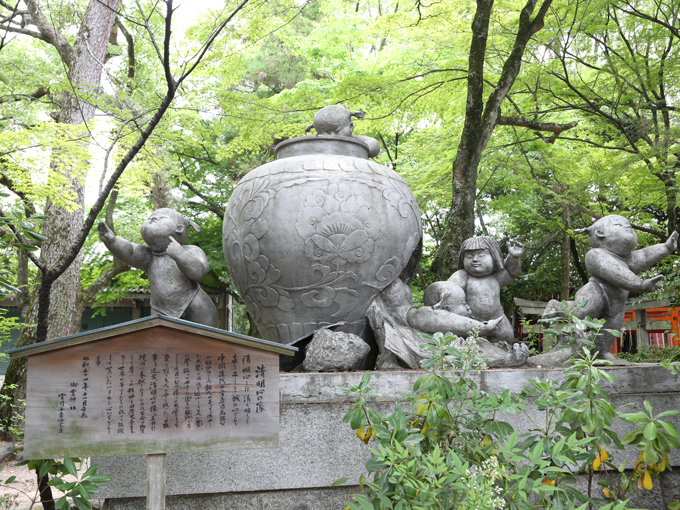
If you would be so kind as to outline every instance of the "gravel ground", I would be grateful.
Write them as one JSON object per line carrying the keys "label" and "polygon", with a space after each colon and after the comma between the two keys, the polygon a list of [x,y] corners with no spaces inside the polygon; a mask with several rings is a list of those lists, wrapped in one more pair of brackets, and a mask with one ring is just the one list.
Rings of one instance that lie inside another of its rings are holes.
{"label": "gravel ground", "polygon": [[[3,482],[12,476],[16,476],[15,481],[8,485],[0,484],[0,510],[27,510],[31,508],[34,510],[43,509],[37,490],[37,478],[35,472],[31,471],[25,466],[16,466],[17,460],[11,458],[0,463],[1,468],[0,473],[0,480]],[[15,504],[9,507],[9,501],[4,498],[5,494],[13,496],[18,494],[17,498],[12,499],[18,502],[18,506]],[[90,466],[89,459],[86,459],[80,467],[79,472],[83,472]],[[92,500],[93,508],[100,508],[104,500]],[[63,496],[63,493],[53,488],[52,490],[54,498],[58,499]],[[67,481],[74,480],[73,476],[66,476],[63,478]],[[31,506],[34,499],[36,504]],[[77,507],[72,506],[73,510]]]}

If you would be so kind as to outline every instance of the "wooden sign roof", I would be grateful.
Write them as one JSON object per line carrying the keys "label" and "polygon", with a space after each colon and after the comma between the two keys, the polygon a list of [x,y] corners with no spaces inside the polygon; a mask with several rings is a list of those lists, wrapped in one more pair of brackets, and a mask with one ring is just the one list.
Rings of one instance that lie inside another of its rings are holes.
{"label": "wooden sign roof", "polygon": [[50,351],[84,343],[97,341],[136,331],[139,331],[160,326],[190,333],[195,333],[207,337],[287,355],[292,355],[298,351],[297,347],[290,346],[248,336],[183,320],[160,315],[154,315],[143,318],[91,331],[60,338],[7,351],[8,356],[12,359]]}
{"label": "wooden sign roof", "polygon": [[278,383],[280,354],[293,354],[295,348],[162,316],[153,316],[139,320],[13,350],[10,357],[28,356],[28,364],[24,456],[28,459],[73,456],[145,454],[276,447],[278,443],[279,403]]}

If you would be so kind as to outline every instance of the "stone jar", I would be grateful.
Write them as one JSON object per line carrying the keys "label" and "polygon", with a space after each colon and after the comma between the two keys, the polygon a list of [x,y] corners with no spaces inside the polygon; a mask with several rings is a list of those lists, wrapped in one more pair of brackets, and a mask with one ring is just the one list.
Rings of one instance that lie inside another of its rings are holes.
{"label": "stone jar", "polygon": [[368,160],[369,146],[353,136],[317,135],[289,139],[276,146],[277,160],[253,169],[236,186],[227,205],[223,227],[223,247],[226,262],[234,282],[263,338],[288,345],[324,326],[345,322],[344,331],[361,334],[366,323],[365,312],[376,295],[397,277],[410,281],[418,261],[422,244],[422,228],[419,208],[411,190],[403,178],[389,168]]}

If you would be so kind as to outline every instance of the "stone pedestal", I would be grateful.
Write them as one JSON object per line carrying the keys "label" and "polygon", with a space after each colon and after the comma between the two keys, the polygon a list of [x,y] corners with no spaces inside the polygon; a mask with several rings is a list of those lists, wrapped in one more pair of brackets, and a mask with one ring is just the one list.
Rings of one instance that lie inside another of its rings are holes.
{"label": "stone pedestal", "polygon": [[[337,389],[359,383],[362,372],[282,374],[280,380],[280,447],[272,449],[167,455],[167,504],[169,510],[207,508],[225,510],[235,508],[253,510],[341,510],[351,494],[356,493],[359,476],[365,473],[364,465],[370,453],[342,418],[350,404],[348,394]],[[608,368],[617,381],[606,387],[617,407],[630,403],[632,411],[642,409],[642,400],[650,400],[656,413],[680,407],[680,377],[655,364]],[[141,456],[94,458],[93,463],[99,465],[99,474],[112,474],[111,481],[101,485],[101,497],[106,498],[106,510],[141,510],[145,509],[146,477],[146,458]],[[519,391],[529,378],[559,379],[563,371],[547,369],[484,370],[472,376],[483,391],[504,387]],[[409,391],[422,371],[387,371],[371,373],[371,387],[383,396],[373,407],[385,412],[401,400],[400,391]],[[658,509],[680,498],[679,470],[675,469],[652,491],[636,497],[631,504],[635,508]],[[520,435],[531,427],[530,420],[524,415],[511,415],[500,418],[511,423]],[[633,464],[639,453],[633,448],[615,454],[617,463],[627,460]],[[622,438],[632,427],[619,421],[612,426]],[[340,477],[350,477],[344,487],[330,488],[331,484]],[[680,454],[674,451],[669,460],[674,468],[680,467]],[[680,415],[668,418],[680,429]]]}

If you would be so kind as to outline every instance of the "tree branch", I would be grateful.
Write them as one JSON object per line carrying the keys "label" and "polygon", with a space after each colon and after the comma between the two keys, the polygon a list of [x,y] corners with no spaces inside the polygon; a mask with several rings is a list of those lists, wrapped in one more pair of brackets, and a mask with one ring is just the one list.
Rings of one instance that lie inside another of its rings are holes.
{"label": "tree branch", "polygon": [[220,207],[216,202],[199,191],[190,183],[189,184],[188,180],[183,179],[179,181],[184,185],[197,196],[203,200],[208,206],[210,210],[216,214],[220,219],[224,218],[225,211],[224,208]]}
{"label": "tree branch", "polygon": [[[120,18],[116,17],[116,25],[120,30],[124,36],[126,40],[127,45],[128,61],[128,78],[131,79],[135,77],[135,67],[136,69],[135,54],[134,39],[130,33],[123,24]],[[128,84],[128,88],[131,89],[131,84]]]}
{"label": "tree branch", "polygon": [[71,69],[75,60],[75,56],[73,48],[63,35],[51,24],[40,8],[36,0],[25,0],[29,11],[32,17],[32,23],[36,26],[46,42],[53,45],[57,50],[66,66]]}
{"label": "tree branch", "polygon": [[39,87],[36,91],[30,94],[14,94],[0,97],[0,103],[14,102],[24,100],[24,99],[35,100],[39,99],[49,94],[50,92],[49,88]]}
{"label": "tree branch", "polygon": [[527,128],[536,131],[545,131],[552,132],[553,136],[546,140],[549,143],[553,144],[562,132],[573,128],[578,125],[578,121],[574,121],[568,124],[546,123],[538,122],[531,119],[516,117],[510,117],[500,116],[497,121],[497,125],[514,126]]}
{"label": "tree branch", "polygon": [[[45,272],[45,266],[37,259],[33,253],[27,250],[24,250],[28,257],[39,270],[43,273]],[[21,244],[32,244],[27,242],[12,223],[6,223],[7,227],[11,230]],[[0,216],[5,217],[4,212],[0,208]]]}
{"label": "tree branch", "polygon": [[118,259],[114,257],[112,266],[103,272],[99,278],[88,287],[83,293],[82,299],[84,303],[88,303],[92,301],[100,290],[104,288],[114,277],[122,273],[130,270],[130,266],[128,266]]}
{"label": "tree branch", "polygon": [[0,29],[9,32],[21,34],[29,36],[43,41],[52,44],[51,40],[50,40],[41,33],[25,29],[27,28],[14,27],[10,25],[0,25]]}

